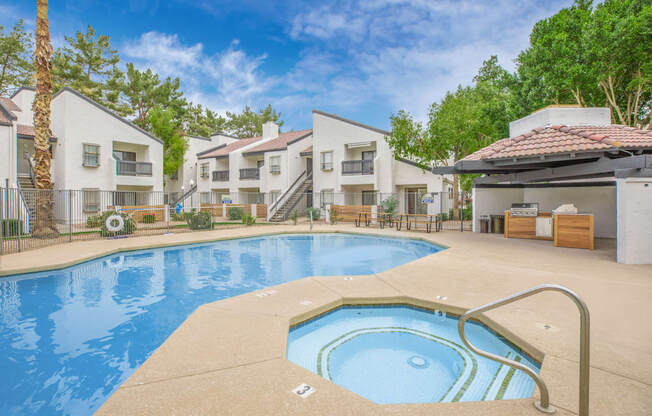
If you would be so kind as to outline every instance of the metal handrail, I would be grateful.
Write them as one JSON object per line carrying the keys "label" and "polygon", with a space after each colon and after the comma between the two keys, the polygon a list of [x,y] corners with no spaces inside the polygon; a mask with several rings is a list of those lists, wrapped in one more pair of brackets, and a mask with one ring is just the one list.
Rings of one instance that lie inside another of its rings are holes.
{"label": "metal handrail", "polygon": [[[289,197],[295,193],[297,189],[305,183],[305,181],[312,178],[312,172],[303,171],[295,180],[277,199],[270,207],[268,211],[269,215],[268,219],[273,217],[278,209],[282,208],[285,203]],[[283,204],[280,203],[283,201]]]}
{"label": "metal handrail", "polygon": [[523,371],[534,380],[540,392],[540,401],[535,401],[534,406],[539,410],[546,413],[553,413],[557,410],[549,404],[549,393],[546,385],[542,378],[534,371],[523,364],[479,349],[471,344],[467,339],[464,328],[465,322],[470,318],[476,315],[516,301],[543,291],[556,291],[565,294],[575,303],[580,313],[580,362],[579,385],[579,416],[589,416],[589,393],[590,329],[590,318],[587,306],[579,296],[569,289],[559,285],[543,284],[473,309],[469,310],[460,317],[458,323],[458,330],[460,337],[466,346],[478,355],[494,360]]}

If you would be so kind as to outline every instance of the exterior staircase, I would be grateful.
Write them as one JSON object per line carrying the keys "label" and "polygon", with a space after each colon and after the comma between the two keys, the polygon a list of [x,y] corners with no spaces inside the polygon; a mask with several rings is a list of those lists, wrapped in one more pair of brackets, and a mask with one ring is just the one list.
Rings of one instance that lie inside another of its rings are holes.
{"label": "exterior staircase", "polygon": [[35,219],[36,207],[36,198],[35,185],[32,180],[30,176],[18,176],[18,182],[21,196],[26,205],[27,209],[29,213],[29,218],[30,222]]}
{"label": "exterior staircase", "polygon": [[308,174],[302,182],[297,183],[284,194],[280,196],[277,204],[278,206],[269,219],[270,222],[281,222],[286,221],[292,211],[301,199],[301,198],[305,197],[306,192],[312,188],[312,174]]}

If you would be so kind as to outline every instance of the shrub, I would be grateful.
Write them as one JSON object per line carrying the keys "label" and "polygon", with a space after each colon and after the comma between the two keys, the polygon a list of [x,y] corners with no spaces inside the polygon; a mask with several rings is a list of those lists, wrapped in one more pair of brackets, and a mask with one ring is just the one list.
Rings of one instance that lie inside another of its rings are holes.
{"label": "shrub", "polygon": [[462,218],[464,221],[468,221],[472,220],[472,205],[465,206],[462,212]]}
{"label": "shrub", "polygon": [[337,224],[338,220],[339,222],[339,216],[338,218],[337,212],[335,208],[331,207],[329,211],[329,220],[331,224]]}
{"label": "shrub", "polygon": [[255,224],[256,220],[256,218],[251,215],[244,215],[242,218],[242,223],[248,226]]}
{"label": "shrub", "polygon": [[298,212],[295,208],[295,210],[293,210],[290,216],[290,218],[293,222],[294,225],[296,225],[298,220]]}
{"label": "shrub", "polygon": [[[119,213],[115,211],[107,211],[102,214],[101,219],[101,236],[106,237],[112,237],[114,236],[132,234],[136,230],[136,226],[135,222],[132,217],[128,215],[123,213]],[[122,217],[124,222],[124,226],[121,231],[113,232],[108,231],[106,224],[106,220],[112,215],[118,215]]]}
{"label": "shrub", "polygon": [[391,216],[395,216],[397,207],[398,207],[399,202],[396,198],[392,196],[384,200],[381,205],[382,205],[383,212],[387,214],[391,214]]}
{"label": "shrub", "polygon": [[102,226],[102,217],[98,215],[92,215],[87,218],[86,226],[89,228],[97,228]]}
{"label": "shrub", "polygon": [[200,212],[196,213],[188,213],[192,215],[188,218],[188,225],[191,230],[212,229],[213,225],[211,216],[209,212]]}
{"label": "shrub", "polygon": [[151,224],[156,222],[156,219],[155,214],[151,213],[149,214],[144,214],[143,219],[142,217],[142,222],[146,224]]}
{"label": "shrub", "polygon": [[452,220],[455,218],[454,215],[454,209],[450,208],[448,214],[448,218]]}
{"label": "shrub", "polygon": [[186,219],[183,213],[176,213],[176,212],[172,214],[172,219],[175,221],[186,221]]}
{"label": "shrub", "polygon": [[242,219],[244,215],[244,211],[242,208],[238,207],[230,207],[227,212],[228,216],[230,220],[240,220]]}
{"label": "shrub", "polygon": [[17,219],[3,219],[0,223],[2,227],[2,234],[4,237],[17,236],[23,233],[23,226],[22,222]]}
{"label": "shrub", "polygon": [[307,216],[310,217],[310,213],[312,213],[312,219],[315,220],[319,220],[320,218],[321,213],[321,209],[317,208],[307,208]]}

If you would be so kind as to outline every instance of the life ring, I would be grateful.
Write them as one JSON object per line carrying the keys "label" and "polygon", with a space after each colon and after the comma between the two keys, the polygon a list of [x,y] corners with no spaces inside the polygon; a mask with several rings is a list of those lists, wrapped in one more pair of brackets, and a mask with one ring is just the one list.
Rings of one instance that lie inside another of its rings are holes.
{"label": "life ring", "polygon": [[[113,214],[108,217],[105,223],[106,227],[109,232],[119,232],[123,230],[124,228],[124,220],[121,216],[117,214]],[[114,225],[115,221],[116,222],[118,223]]]}

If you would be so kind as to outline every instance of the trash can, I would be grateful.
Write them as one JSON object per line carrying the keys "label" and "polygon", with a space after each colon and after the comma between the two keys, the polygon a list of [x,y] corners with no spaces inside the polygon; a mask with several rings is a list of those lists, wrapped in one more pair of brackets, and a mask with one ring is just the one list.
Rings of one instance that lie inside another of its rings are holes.
{"label": "trash can", "polygon": [[486,215],[482,215],[484,216],[480,216],[480,232],[483,233],[489,233],[489,229],[490,217]]}
{"label": "trash can", "polygon": [[505,218],[504,215],[491,215],[492,232],[495,233],[499,234],[503,234],[504,232],[504,222]]}

